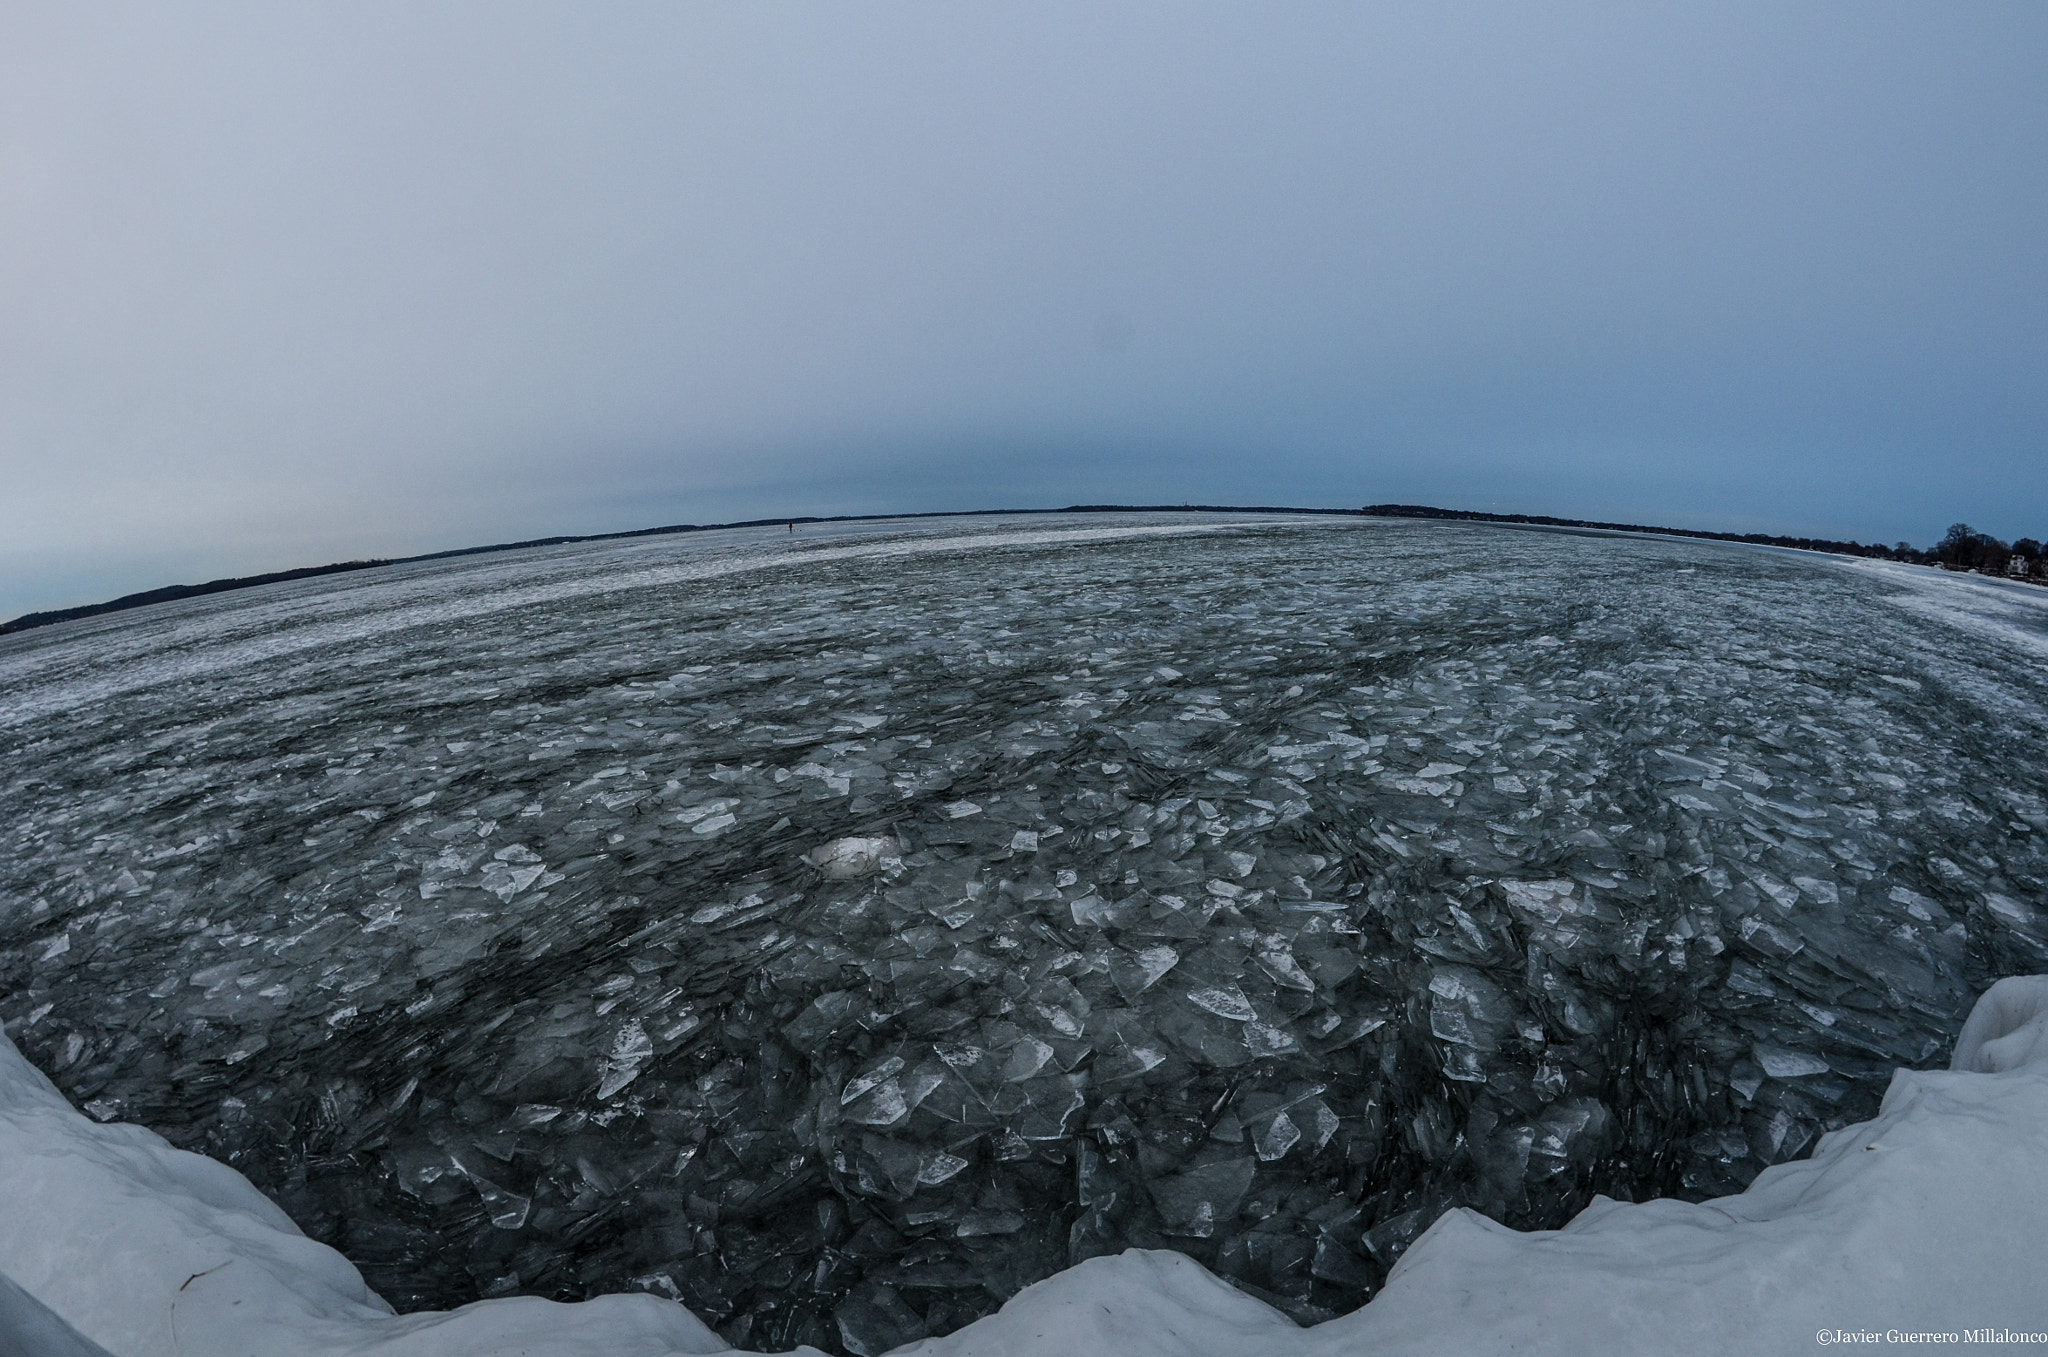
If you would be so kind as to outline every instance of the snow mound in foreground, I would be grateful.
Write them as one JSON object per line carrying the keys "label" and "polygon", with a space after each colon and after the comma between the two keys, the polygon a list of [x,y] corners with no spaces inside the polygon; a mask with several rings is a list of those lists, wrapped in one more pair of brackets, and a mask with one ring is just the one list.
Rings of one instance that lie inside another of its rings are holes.
{"label": "snow mound in foreground", "polygon": [[[1982,997],[1960,1035],[1951,1071],[1898,1071],[1876,1119],[1827,1135],[1810,1159],[1766,1170],[1745,1193],[1708,1203],[1596,1201],[1561,1231],[1516,1233],[1462,1209],[1446,1215],[1407,1252],[1378,1299],[1355,1313],[1306,1330],[1176,1253],[1137,1251],[1089,1261],[1022,1292],[993,1317],[902,1351],[921,1357],[1221,1357],[1225,1354],[1697,1354],[1784,1353],[1866,1334],[1951,1332],[1963,1341],[2048,1340],[2048,1258],[2039,1247],[2038,1222],[2048,1218],[2048,976],[2001,980]],[[239,1357],[630,1357],[727,1352],[717,1336],[678,1304],[639,1294],[565,1305],[526,1297],[487,1301],[443,1313],[395,1316],[341,1255],[308,1239],[238,1173],[137,1127],[89,1121],[0,1036],[0,1352],[36,1357],[186,1353]]]}

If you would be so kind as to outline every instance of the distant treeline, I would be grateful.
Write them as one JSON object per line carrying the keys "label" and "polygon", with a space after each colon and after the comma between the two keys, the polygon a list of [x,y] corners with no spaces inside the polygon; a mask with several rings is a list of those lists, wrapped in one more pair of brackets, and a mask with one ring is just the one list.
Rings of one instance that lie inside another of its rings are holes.
{"label": "distant treeline", "polygon": [[992,516],[1013,513],[1053,513],[1059,510],[982,510],[920,515],[856,515],[829,517],[782,517],[713,524],[681,524],[597,534],[555,536],[445,550],[407,557],[370,559],[215,580],[201,584],[168,586],[79,607],[33,612],[0,624],[0,636],[75,619],[225,591],[371,568],[538,547],[659,536],[720,529],[879,520],[914,517]]}
{"label": "distant treeline", "polygon": [[1365,516],[1456,520],[1647,533],[1881,558],[2048,583],[2048,561],[2039,542],[2027,537],[2008,544],[1959,523],[1934,547],[1923,552],[1902,541],[1892,546],[1800,537],[1725,533],[1545,516],[1445,509],[1431,506],[1383,504],[1354,509],[1322,509],[1293,506],[1080,504],[1058,509],[998,509],[929,513],[782,517],[713,524],[681,524],[600,534],[559,536],[455,549],[408,557],[351,561],[149,590],[90,605],[29,613],[0,624],[0,635],[131,608],[245,588],[386,566],[526,548],[668,535],[734,528],[886,521],[909,518],[972,517],[1036,514],[1136,512],[1195,512]]}
{"label": "distant treeline", "polygon": [[1444,509],[1431,506],[1383,504],[1366,506],[1360,512],[1366,516],[1458,520],[1632,532],[1750,544],[1892,560],[2048,583],[2048,565],[2041,542],[2026,537],[2009,544],[1961,523],[1953,524],[1941,541],[1924,551],[1902,541],[1893,545],[1751,533],[1739,534],[1532,515]]}
{"label": "distant treeline", "polygon": [[[2031,538],[2021,538],[2009,544],[1987,534],[1978,532],[1965,523],[1956,523],[1933,549],[1925,553],[1914,553],[1912,559],[1954,570],[2025,579],[2035,583],[2048,583],[2048,556],[2041,542]],[[1910,551],[1908,544],[1899,543],[1901,549]]]}
{"label": "distant treeline", "polygon": [[164,602],[268,584],[354,571],[390,564],[386,559],[353,561],[240,577],[229,577],[191,585],[173,585],[127,595],[101,603],[26,614],[0,625],[0,636],[46,625]]}

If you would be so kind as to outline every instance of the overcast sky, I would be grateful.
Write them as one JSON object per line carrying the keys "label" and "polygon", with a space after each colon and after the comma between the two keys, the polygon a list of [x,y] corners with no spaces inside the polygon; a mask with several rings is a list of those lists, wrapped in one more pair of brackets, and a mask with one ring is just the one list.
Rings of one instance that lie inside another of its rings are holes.
{"label": "overcast sky", "polygon": [[541,535],[785,514],[1054,506],[1079,501],[1358,504],[1388,501],[1928,543],[1956,518],[2009,538],[2048,532],[2048,5],[2018,4],[1080,5],[266,4],[7,6],[0,35],[0,617],[178,581]]}

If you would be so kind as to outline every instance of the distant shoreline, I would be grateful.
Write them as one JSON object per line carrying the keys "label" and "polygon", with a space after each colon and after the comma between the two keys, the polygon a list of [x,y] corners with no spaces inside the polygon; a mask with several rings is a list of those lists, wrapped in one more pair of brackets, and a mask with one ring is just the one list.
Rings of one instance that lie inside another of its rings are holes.
{"label": "distant shoreline", "polygon": [[851,515],[776,517],[708,524],[680,524],[596,534],[563,535],[467,547],[396,558],[365,559],[237,577],[226,577],[198,584],[165,586],[87,605],[28,613],[0,624],[0,637],[63,622],[173,601],[265,585],[404,564],[537,547],[787,524],[826,524],[930,518],[1137,512],[1253,513],[1424,519],[1617,531],[1727,542],[1926,563],[1926,554],[1860,542],[1758,534],[1738,534],[1524,514],[1504,514],[1416,505],[1383,504],[1341,509],[1288,506],[1182,504],[1170,505],[1079,504],[1051,509],[1002,509]]}

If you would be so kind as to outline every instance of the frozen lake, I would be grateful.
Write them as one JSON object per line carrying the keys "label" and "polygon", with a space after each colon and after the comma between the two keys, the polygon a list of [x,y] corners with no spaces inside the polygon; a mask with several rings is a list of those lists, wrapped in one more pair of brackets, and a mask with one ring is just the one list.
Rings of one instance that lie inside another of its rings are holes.
{"label": "frozen lake", "polygon": [[1834,558],[1689,542],[1384,520],[1089,514],[724,532],[544,549],[364,572],[113,615],[0,640],[0,1016],[24,1051],[95,1117],[136,1121],[235,1165],[403,1309],[516,1293],[572,1298],[636,1288],[678,1297],[739,1346],[872,1351],[963,1324],[1072,1261],[1134,1245],[1179,1249],[1305,1321],[1356,1307],[1446,1205],[1470,1205],[1514,1226],[1557,1226],[1591,1198],[1723,1195],[1873,1109],[1894,1066],[1939,1064],[1970,1001],[1994,975],[2047,970],[2048,593]]}

